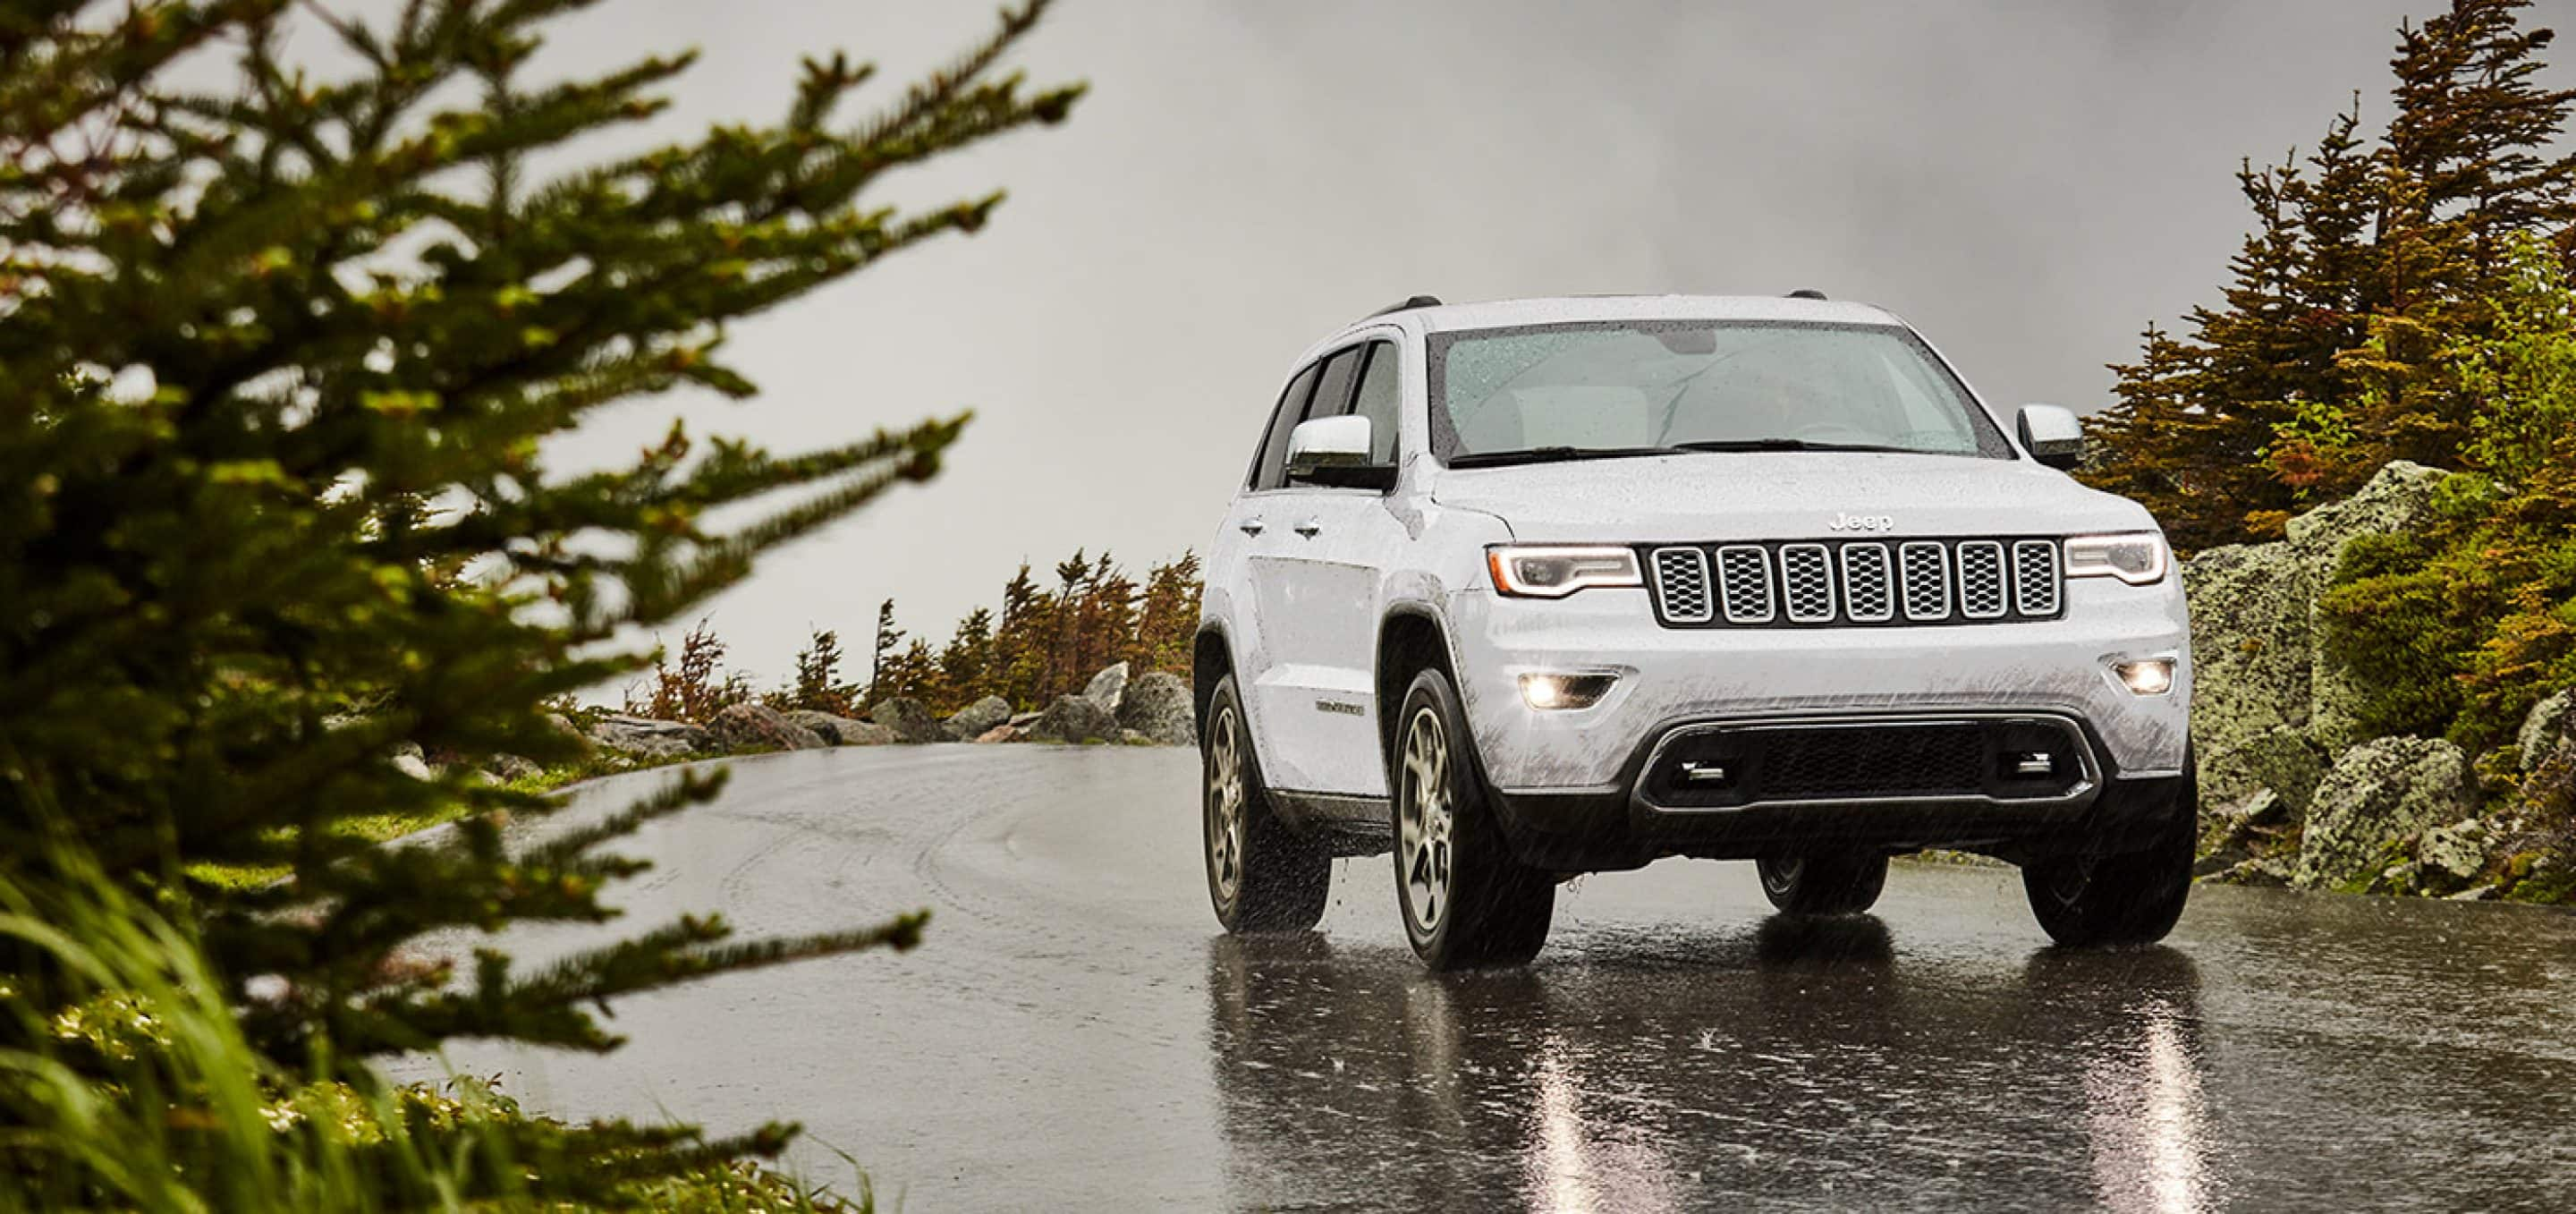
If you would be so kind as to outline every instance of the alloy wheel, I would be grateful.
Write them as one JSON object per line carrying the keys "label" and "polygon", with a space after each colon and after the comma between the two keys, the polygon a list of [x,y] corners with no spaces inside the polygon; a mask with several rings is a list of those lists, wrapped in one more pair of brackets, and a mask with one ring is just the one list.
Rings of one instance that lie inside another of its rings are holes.
{"label": "alloy wheel", "polygon": [[1452,870],[1453,807],[1451,797],[1451,752],[1439,714],[1427,705],[1415,713],[1407,728],[1403,759],[1403,787],[1400,795],[1399,836],[1406,896],[1417,926],[1426,934],[1436,930],[1448,907]]}
{"label": "alloy wheel", "polygon": [[1239,894],[1243,876],[1246,783],[1238,718],[1230,703],[1221,708],[1213,728],[1206,780],[1210,826],[1207,843],[1210,872],[1220,900],[1230,905]]}

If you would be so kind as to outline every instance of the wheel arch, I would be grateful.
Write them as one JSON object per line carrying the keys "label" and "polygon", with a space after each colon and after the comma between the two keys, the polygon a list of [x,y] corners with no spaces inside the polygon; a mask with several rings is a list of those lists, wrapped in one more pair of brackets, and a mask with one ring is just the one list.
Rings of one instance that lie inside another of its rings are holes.
{"label": "wheel arch", "polygon": [[1413,678],[1424,669],[1438,669],[1449,678],[1452,687],[1462,694],[1444,620],[1427,604],[1403,601],[1390,607],[1380,623],[1374,674],[1377,727],[1382,763],[1393,751],[1403,697]]}
{"label": "wheel arch", "polygon": [[1222,625],[1212,622],[1201,625],[1195,636],[1192,666],[1193,728],[1204,733],[1208,709],[1218,684],[1234,670],[1229,639]]}

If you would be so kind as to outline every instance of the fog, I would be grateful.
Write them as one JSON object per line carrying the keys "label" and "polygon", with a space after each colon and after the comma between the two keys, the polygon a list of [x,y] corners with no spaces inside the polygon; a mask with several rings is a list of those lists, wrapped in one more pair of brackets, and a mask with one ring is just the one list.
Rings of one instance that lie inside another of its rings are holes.
{"label": "fog", "polygon": [[[1887,305],[1926,331],[1994,404],[2052,400],[2088,413],[2108,402],[2108,362],[2132,356],[2140,328],[2210,299],[2247,223],[2233,171],[2308,144],[2358,88],[2369,128],[2383,124],[2394,25],[2434,0],[2305,0],[1730,4],[1234,4],[1069,0],[1018,57],[1036,82],[1086,78],[1094,89],[1066,126],[1016,135],[889,181],[885,199],[931,203],[1001,185],[1011,196],[983,235],[921,247],[735,332],[730,354],[766,391],[744,405],[691,397],[631,406],[557,445],[567,465],[620,458],[657,437],[678,413],[696,430],[747,435],[780,449],[816,446],[965,407],[978,415],[945,473],[773,558],[712,610],[737,664],[775,682],[810,626],[834,627],[863,656],[878,600],[894,596],[903,626],[937,639],[1025,560],[1044,568],[1077,547],[1113,550],[1131,569],[1208,542],[1290,359],[1333,326],[1415,292],[1457,300],[1586,292],[1781,293],[1801,286]],[[881,64],[877,101],[987,28],[986,4],[625,0],[563,26],[552,63],[578,68],[690,44],[705,51],[658,130],[780,113],[800,55],[842,47]],[[2539,21],[2576,26],[2576,0],[2545,0]]]}

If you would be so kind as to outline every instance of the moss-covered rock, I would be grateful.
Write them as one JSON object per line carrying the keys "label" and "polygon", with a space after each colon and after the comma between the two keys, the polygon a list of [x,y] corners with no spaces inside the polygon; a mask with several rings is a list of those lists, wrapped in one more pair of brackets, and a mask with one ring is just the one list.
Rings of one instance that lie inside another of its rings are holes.
{"label": "moss-covered rock", "polygon": [[2418,858],[2427,875],[2438,872],[2458,882],[2464,882],[2479,875],[2487,867],[2494,834],[2487,822],[2481,819],[2472,818],[2425,831],[2419,847]]}
{"label": "moss-covered rock", "polygon": [[2520,768],[2525,773],[2536,771],[2544,762],[2564,750],[2576,750],[2576,691],[2562,691],[2538,703],[2527,716],[2517,736]]}
{"label": "moss-covered rock", "polygon": [[2436,739],[2384,738],[2360,743],[2341,754],[2318,786],[2302,836],[2292,884],[2305,889],[2340,888],[2373,881],[2394,844],[2421,837],[2428,830],[2465,820],[2478,806],[2466,753],[2450,742]]}
{"label": "moss-covered rock", "polygon": [[2193,732],[2204,799],[2211,804],[2238,800],[2269,787],[2296,811],[2304,811],[2329,755],[2363,738],[2354,711],[2360,692],[2337,660],[2320,652],[2318,604],[2347,546],[2360,537],[2403,534],[2426,523],[2446,472],[2396,460],[2383,467],[2356,495],[2288,520],[2285,541],[2208,549],[2183,565],[2183,575],[2192,621],[2195,688]]}
{"label": "moss-covered rock", "polygon": [[2245,753],[2254,739],[2272,730],[2306,725],[2312,649],[2308,629],[2313,572],[2283,543],[2231,546],[2205,551],[2185,565],[2183,574],[2193,631],[2194,731],[2203,797],[2212,802],[2236,801],[2261,787],[2246,764]]}

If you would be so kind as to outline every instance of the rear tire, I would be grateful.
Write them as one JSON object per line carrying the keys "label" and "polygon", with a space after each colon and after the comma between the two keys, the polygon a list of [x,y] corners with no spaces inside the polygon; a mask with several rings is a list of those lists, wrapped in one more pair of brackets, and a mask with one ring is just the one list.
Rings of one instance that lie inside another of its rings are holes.
{"label": "rear tire", "polygon": [[1200,733],[1203,764],[1203,855],[1212,906],[1221,924],[1231,933],[1305,931],[1317,925],[1325,909],[1330,886],[1331,854],[1318,842],[1298,837],[1273,813],[1232,675],[1225,676],[1214,691]]}
{"label": "rear tire", "polygon": [[1783,914],[1817,916],[1858,914],[1869,909],[1882,893],[1890,861],[1884,854],[1822,853],[1757,859],[1757,868],[1766,898]]}
{"label": "rear tire", "polygon": [[1434,668],[1416,675],[1402,702],[1388,771],[1396,821],[1395,871],[1400,910],[1412,948],[1434,970],[1524,964],[1544,946],[1552,916],[1555,874],[1522,864],[1509,848],[1472,757],[1470,738],[1456,694],[1445,674]]}
{"label": "rear tire", "polygon": [[2175,927],[2190,894],[2198,824],[2196,780],[2187,773],[2181,792],[2182,801],[2169,823],[2145,850],[2109,856],[2064,856],[2031,861],[2022,866],[2025,888],[2034,916],[2058,946],[2081,947],[2150,944],[2161,940]]}

